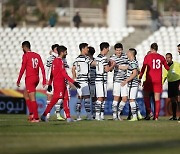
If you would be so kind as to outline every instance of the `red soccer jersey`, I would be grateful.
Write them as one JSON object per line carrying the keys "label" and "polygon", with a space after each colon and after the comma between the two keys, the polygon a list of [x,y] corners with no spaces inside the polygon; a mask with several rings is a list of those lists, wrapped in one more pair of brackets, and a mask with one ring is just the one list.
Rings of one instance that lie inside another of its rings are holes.
{"label": "red soccer jersey", "polygon": [[34,52],[29,51],[23,54],[22,63],[21,69],[19,75],[17,82],[19,84],[23,74],[26,69],[26,78],[34,76],[37,76],[39,79],[39,68],[41,68],[41,70],[43,77],[43,85],[47,84],[46,83],[45,71],[43,63],[41,58],[40,55]]}
{"label": "red soccer jersey", "polygon": [[62,59],[58,57],[59,58],[55,58],[52,64],[52,68],[50,80],[50,85],[53,79],[54,88],[57,87],[63,87],[67,84],[65,84],[65,80],[66,78],[69,82],[74,83],[72,82],[76,82],[68,76],[64,66],[64,63]]}
{"label": "red soccer jersey", "polygon": [[141,70],[139,78],[141,79],[144,72],[147,67],[146,77],[146,81],[152,83],[162,83],[162,65],[164,65],[165,69],[168,70],[169,70],[169,66],[168,66],[166,61],[164,57],[161,55],[157,53],[151,53],[147,55],[146,55],[144,59],[143,66]]}

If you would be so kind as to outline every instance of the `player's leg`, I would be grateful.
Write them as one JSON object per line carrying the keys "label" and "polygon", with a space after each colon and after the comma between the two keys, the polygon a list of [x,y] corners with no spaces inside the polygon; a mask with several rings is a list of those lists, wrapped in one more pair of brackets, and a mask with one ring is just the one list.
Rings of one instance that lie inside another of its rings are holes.
{"label": "player's leg", "polygon": [[102,84],[102,88],[103,96],[102,94],[103,98],[103,99],[101,103],[101,114],[100,112],[101,117],[100,115],[101,120],[102,120],[106,119],[104,118],[105,104],[107,96],[107,84],[105,83]]}
{"label": "player's leg", "polygon": [[[52,98],[53,92],[47,92],[47,99],[46,108],[48,106]],[[47,114],[47,119],[51,118],[50,117],[50,113]],[[52,91],[53,91],[53,90],[52,89]]]}
{"label": "player's leg", "polygon": [[58,100],[58,101],[55,105],[55,111],[57,118],[57,120],[65,120],[61,115],[60,113],[63,108],[64,101],[62,100]]}
{"label": "player's leg", "polygon": [[30,122],[33,118],[33,111],[32,104],[29,97],[27,90],[25,88],[24,93],[24,98],[26,102],[27,107],[29,111],[29,115],[28,119]]}
{"label": "player's leg", "polygon": [[77,120],[81,120],[81,115],[80,117],[81,110],[82,96],[82,87],[78,89],[77,88],[78,97],[76,105],[76,112]]}
{"label": "player's leg", "polygon": [[137,121],[138,120],[137,117],[136,102],[135,101],[137,96],[138,88],[139,87],[129,87],[129,92],[128,90],[129,96],[129,101],[131,109],[132,117],[132,119],[128,121]]}
{"label": "player's leg", "polygon": [[43,121],[47,121],[47,118],[46,117],[49,112],[50,112],[53,107],[57,102],[59,100],[59,96],[53,95],[53,96],[50,103],[49,104],[46,108],[44,112],[41,117],[42,122]]}
{"label": "player's leg", "polygon": [[112,104],[113,118],[113,120],[118,120],[118,105],[120,97],[120,93],[121,89],[120,90],[121,86],[120,88],[120,83],[114,82],[113,87],[113,94],[114,98]]}
{"label": "player's leg", "polygon": [[95,85],[90,85],[90,90],[91,104],[91,108],[92,118],[95,119],[95,104],[97,100],[96,95]]}
{"label": "player's leg", "polygon": [[88,84],[89,83],[84,83],[83,86],[82,91],[82,95],[84,100],[84,104],[87,115],[87,120],[91,120],[92,118],[91,113],[91,109],[90,94],[90,88]]}
{"label": "player's leg", "polygon": [[95,118],[96,113],[95,106],[97,99],[96,97],[92,97],[92,116],[94,120]]}
{"label": "player's leg", "polygon": [[143,118],[140,111],[139,105],[137,101],[135,101],[136,105],[136,109],[138,120],[144,119]]}
{"label": "player's leg", "polygon": [[118,118],[120,120],[122,120],[121,115],[122,112],[127,101],[128,97],[128,92],[129,88],[127,87],[127,83],[125,86],[121,87],[121,96],[122,98],[120,103],[119,104]]}
{"label": "player's leg", "polygon": [[154,120],[158,120],[160,109],[160,97],[161,93],[154,92],[156,93],[154,93],[155,103],[155,107]]}

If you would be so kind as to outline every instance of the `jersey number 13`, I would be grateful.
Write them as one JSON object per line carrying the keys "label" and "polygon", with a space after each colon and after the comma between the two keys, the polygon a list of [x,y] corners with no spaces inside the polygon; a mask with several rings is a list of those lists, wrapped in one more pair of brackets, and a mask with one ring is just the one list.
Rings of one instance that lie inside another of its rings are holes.
{"label": "jersey number 13", "polygon": [[161,63],[160,59],[153,59],[152,64],[153,62],[153,69],[159,69],[161,67]]}

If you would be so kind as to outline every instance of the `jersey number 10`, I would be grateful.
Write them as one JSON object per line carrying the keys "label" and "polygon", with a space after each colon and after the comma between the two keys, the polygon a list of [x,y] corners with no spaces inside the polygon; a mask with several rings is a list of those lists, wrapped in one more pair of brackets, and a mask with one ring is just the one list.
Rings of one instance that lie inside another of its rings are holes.
{"label": "jersey number 10", "polygon": [[161,67],[161,63],[160,59],[153,59],[152,64],[153,62],[153,69],[159,69]]}
{"label": "jersey number 10", "polygon": [[38,59],[36,58],[32,58],[32,66],[33,68],[37,68],[38,64]]}

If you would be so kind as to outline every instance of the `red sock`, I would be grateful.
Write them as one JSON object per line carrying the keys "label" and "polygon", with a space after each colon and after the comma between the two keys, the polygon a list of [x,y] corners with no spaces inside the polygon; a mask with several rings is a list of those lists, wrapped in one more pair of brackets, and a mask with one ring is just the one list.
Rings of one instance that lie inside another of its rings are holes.
{"label": "red sock", "polygon": [[59,99],[60,98],[54,98],[54,96],[51,100],[51,101],[47,106],[43,114],[45,117],[49,112],[50,114],[50,112],[53,107],[57,102]]}
{"label": "red sock", "polygon": [[36,101],[31,101],[33,111],[34,119],[39,119],[38,114],[38,106]]}
{"label": "red sock", "polygon": [[158,118],[159,117],[160,107],[160,100],[156,101],[155,102],[155,118]]}
{"label": "red sock", "polygon": [[70,118],[70,114],[69,103],[69,99],[66,99],[66,97],[63,101],[63,108],[65,112],[66,116],[66,118]]}
{"label": "red sock", "polygon": [[144,101],[147,113],[148,114],[152,113],[151,112],[150,98],[148,97],[144,97]]}
{"label": "red sock", "polygon": [[26,100],[26,104],[29,111],[30,116],[32,114],[33,114],[32,104],[30,100],[28,100],[30,99]]}

